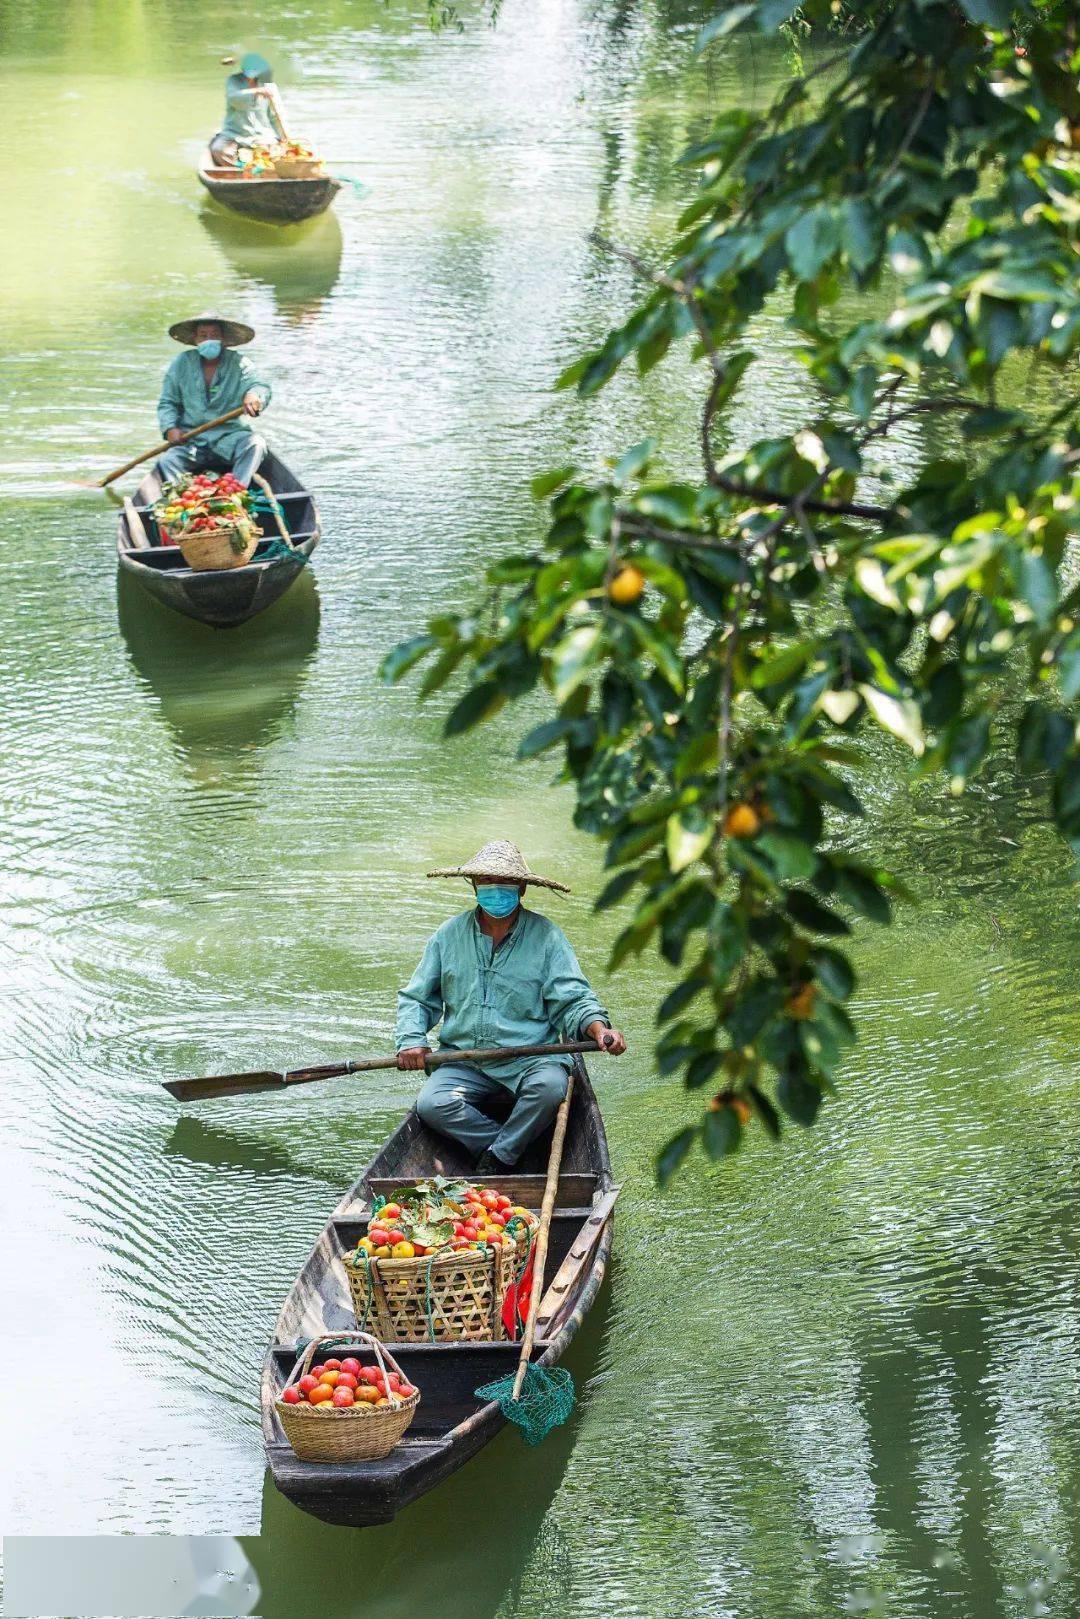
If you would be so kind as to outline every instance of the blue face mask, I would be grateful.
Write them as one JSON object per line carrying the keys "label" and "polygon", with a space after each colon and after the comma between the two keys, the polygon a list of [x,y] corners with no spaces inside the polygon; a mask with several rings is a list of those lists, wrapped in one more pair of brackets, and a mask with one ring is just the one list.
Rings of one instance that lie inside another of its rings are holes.
{"label": "blue face mask", "polygon": [[203,360],[215,360],[220,356],[222,345],[221,340],[206,340],[197,344],[197,352]]}
{"label": "blue face mask", "polygon": [[476,889],[476,899],[479,906],[485,913],[494,918],[504,918],[510,915],[520,903],[520,895],[517,887],[506,885],[478,885]]}

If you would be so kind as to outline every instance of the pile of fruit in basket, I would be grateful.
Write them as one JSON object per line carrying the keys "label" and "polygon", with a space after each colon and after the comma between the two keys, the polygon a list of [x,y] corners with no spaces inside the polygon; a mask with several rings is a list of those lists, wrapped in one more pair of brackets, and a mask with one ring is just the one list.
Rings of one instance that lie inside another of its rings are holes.
{"label": "pile of fruit in basket", "polygon": [[279,163],[290,164],[299,163],[321,167],[322,159],[308,143],[295,140],[285,140],[269,144],[261,144],[243,148],[244,159],[241,165],[245,177],[257,178],[274,174]]}
{"label": "pile of fruit in basket", "polygon": [[220,530],[228,533],[230,548],[241,556],[260,531],[252,513],[254,498],[251,492],[230,473],[219,475],[203,473],[198,475],[187,474],[165,487],[153,510],[162,544],[173,545],[192,535]]}
{"label": "pile of fruit in basket", "polygon": [[281,1397],[284,1403],[293,1405],[305,1403],[331,1411],[365,1404],[373,1408],[385,1407],[393,1403],[391,1394],[403,1400],[411,1398],[417,1391],[416,1386],[406,1380],[395,1369],[385,1374],[377,1364],[363,1365],[356,1357],[348,1356],[342,1359],[333,1357],[315,1365],[293,1385],[286,1388]]}
{"label": "pile of fruit in basket", "polygon": [[492,1188],[438,1178],[395,1189],[390,1199],[373,1211],[366,1235],[357,1243],[356,1256],[364,1254],[373,1259],[407,1259],[422,1257],[442,1249],[480,1249],[521,1241],[540,1223],[533,1213]]}

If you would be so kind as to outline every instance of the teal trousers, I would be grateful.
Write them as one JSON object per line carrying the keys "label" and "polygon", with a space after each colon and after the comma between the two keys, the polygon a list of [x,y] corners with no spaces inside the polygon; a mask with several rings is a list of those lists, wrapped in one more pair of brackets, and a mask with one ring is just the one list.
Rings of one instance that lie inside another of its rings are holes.
{"label": "teal trousers", "polygon": [[[492,1151],[508,1168],[514,1166],[529,1143],[551,1123],[567,1089],[568,1072],[556,1062],[542,1062],[515,1081],[494,1081],[475,1066],[465,1063],[447,1063],[434,1070],[419,1093],[415,1107],[424,1124],[463,1145],[477,1157],[486,1150]],[[505,1102],[508,1092],[513,1098],[512,1109],[503,1123],[484,1112],[484,1104]]]}

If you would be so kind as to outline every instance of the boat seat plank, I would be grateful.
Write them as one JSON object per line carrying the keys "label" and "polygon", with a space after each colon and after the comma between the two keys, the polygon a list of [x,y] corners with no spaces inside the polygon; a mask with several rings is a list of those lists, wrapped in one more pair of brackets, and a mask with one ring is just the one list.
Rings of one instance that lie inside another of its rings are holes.
{"label": "boat seat plank", "polygon": [[[547,1176],[536,1174],[520,1174],[484,1177],[484,1184],[509,1197],[513,1203],[536,1210],[541,1206]],[[565,1173],[560,1175],[556,1199],[556,1208],[572,1207],[577,1208],[591,1206],[601,1179],[595,1173]],[[371,1177],[362,1189],[363,1207],[368,1208],[367,1194],[386,1197],[404,1182],[404,1176],[392,1177]]]}

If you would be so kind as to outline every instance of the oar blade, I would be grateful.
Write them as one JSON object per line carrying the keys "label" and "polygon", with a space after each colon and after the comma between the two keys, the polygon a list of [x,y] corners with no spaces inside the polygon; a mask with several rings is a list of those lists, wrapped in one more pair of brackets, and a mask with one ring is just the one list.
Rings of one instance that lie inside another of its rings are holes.
{"label": "oar blade", "polygon": [[282,1090],[285,1086],[285,1076],[282,1072],[256,1071],[229,1075],[203,1077],[162,1082],[163,1088],[179,1101],[192,1101],[255,1093],[272,1090]]}

